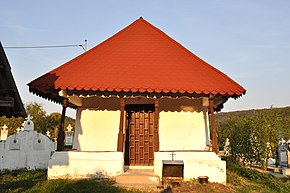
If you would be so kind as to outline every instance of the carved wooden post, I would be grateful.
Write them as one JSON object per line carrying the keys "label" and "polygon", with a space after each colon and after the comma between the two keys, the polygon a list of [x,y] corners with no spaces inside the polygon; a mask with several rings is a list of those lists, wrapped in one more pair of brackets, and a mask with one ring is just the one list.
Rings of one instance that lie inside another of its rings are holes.
{"label": "carved wooden post", "polygon": [[211,117],[212,133],[211,137],[212,139],[212,146],[214,147],[212,147],[214,152],[217,154],[218,152],[218,142],[216,128],[215,120],[214,115],[214,103],[213,99],[210,99],[209,102],[210,111]]}
{"label": "carved wooden post", "polygon": [[120,122],[119,129],[118,138],[117,151],[119,152],[123,152],[124,140],[124,134],[123,130],[124,126],[124,117],[125,103],[125,99],[123,98],[121,98],[120,103],[120,109],[121,113],[120,114]]}
{"label": "carved wooden post", "polygon": [[66,112],[67,104],[68,99],[66,98],[64,98],[63,101],[63,106],[61,118],[60,125],[58,133],[57,144],[57,151],[63,151],[64,149],[64,128],[65,116]]}
{"label": "carved wooden post", "polygon": [[159,126],[158,128],[159,118],[159,100],[157,99],[155,99],[155,110],[154,125],[154,151],[157,152],[159,151],[159,134],[158,130]]}

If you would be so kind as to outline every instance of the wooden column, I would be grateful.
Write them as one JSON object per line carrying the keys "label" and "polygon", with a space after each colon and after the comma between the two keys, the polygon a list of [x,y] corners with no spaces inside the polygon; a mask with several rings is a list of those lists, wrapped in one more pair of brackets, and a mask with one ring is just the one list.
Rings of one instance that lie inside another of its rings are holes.
{"label": "wooden column", "polygon": [[159,151],[159,130],[158,132],[159,126],[158,128],[159,120],[159,100],[157,99],[155,99],[155,110],[154,125],[154,151],[157,152]]}
{"label": "wooden column", "polygon": [[125,103],[125,99],[123,98],[121,98],[120,103],[120,112],[121,110],[120,117],[120,122],[119,129],[118,138],[117,151],[119,152],[123,152],[124,140],[124,130],[123,132],[124,124],[124,119]]}
{"label": "wooden column", "polygon": [[68,99],[66,98],[64,98],[63,101],[62,112],[60,124],[58,133],[57,144],[57,151],[63,151],[64,149],[64,128],[65,116],[66,112],[67,104]]}
{"label": "wooden column", "polygon": [[211,139],[212,139],[212,143],[213,153],[214,151],[217,155],[218,151],[218,142],[216,128],[215,120],[214,115],[214,103],[213,99],[210,99],[209,102],[210,113],[212,130]]}

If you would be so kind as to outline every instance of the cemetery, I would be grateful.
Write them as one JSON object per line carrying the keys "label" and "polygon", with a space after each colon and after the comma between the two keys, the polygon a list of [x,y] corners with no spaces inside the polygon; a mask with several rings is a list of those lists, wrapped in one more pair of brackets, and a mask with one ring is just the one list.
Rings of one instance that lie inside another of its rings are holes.
{"label": "cemetery", "polygon": [[30,170],[41,169],[47,169],[49,160],[56,149],[56,144],[46,136],[42,134],[35,131],[33,122],[29,115],[26,121],[25,121],[22,129],[18,129],[16,133],[7,137],[8,129],[6,125],[3,126],[1,130],[0,153],[0,170],[13,170],[26,169]]}

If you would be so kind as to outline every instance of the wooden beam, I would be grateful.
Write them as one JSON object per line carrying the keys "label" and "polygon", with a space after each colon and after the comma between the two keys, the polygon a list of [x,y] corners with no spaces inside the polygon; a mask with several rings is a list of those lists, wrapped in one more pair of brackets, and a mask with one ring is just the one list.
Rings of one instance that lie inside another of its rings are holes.
{"label": "wooden beam", "polygon": [[159,120],[159,100],[157,99],[156,98],[154,102],[155,104],[155,110],[154,125],[154,150],[155,152],[159,152],[159,126],[158,128]]}
{"label": "wooden beam", "polygon": [[60,124],[58,133],[57,144],[57,151],[63,151],[64,149],[64,133],[65,135],[64,129],[65,117],[67,105],[68,100],[69,99],[65,98],[63,100],[62,112]]}
{"label": "wooden beam", "polygon": [[5,94],[9,96],[11,94],[13,94],[17,92],[15,89],[0,89],[0,94]]}
{"label": "wooden beam", "polygon": [[125,100],[126,99],[122,98],[120,100],[120,109],[121,113],[120,114],[120,118],[119,131],[118,136],[117,151],[119,152],[123,152],[124,146],[124,130],[123,132],[124,124],[124,118],[125,104]]}
{"label": "wooden beam", "polygon": [[14,107],[14,98],[12,97],[0,97],[0,107]]}
{"label": "wooden beam", "polygon": [[217,155],[218,151],[218,142],[216,128],[214,113],[214,103],[213,99],[210,99],[209,102],[210,113],[212,130],[212,134],[211,137],[212,141],[212,145],[213,147],[212,146],[213,152],[215,152]]}

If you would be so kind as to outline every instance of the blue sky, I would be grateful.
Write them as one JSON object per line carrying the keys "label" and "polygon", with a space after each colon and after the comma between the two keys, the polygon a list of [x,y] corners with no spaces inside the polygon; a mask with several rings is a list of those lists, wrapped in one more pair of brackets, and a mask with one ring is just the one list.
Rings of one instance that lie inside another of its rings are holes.
{"label": "blue sky", "polygon": [[[248,109],[267,108],[271,106],[277,107],[290,106],[290,1],[250,0],[237,1],[229,0],[196,0],[172,1],[168,0],[130,1],[114,1],[110,0],[102,1],[53,0],[47,1],[32,0],[22,1],[11,0],[7,1],[0,0],[0,40],[3,46],[65,45],[70,44],[81,44],[87,39],[89,49],[98,44],[136,20],[141,16],[160,29],[194,53],[229,76],[247,89],[246,95],[236,100],[230,99],[225,105],[224,111],[230,111]],[[43,104],[45,109],[48,113],[55,112],[61,112],[61,107],[29,93],[26,84],[32,80],[75,57],[83,52],[82,47],[73,47],[69,48],[39,49],[4,49],[12,67],[12,71],[21,96],[24,103],[35,101]],[[69,109],[68,115],[74,116],[75,112]]]}

